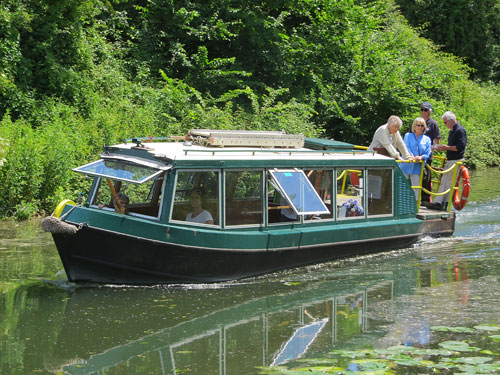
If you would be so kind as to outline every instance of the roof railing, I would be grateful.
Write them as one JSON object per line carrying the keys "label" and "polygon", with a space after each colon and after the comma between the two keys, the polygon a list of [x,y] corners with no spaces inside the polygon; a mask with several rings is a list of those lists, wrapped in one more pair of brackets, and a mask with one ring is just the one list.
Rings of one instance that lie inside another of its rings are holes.
{"label": "roof railing", "polygon": [[320,150],[298,149],[271,149],[267,148],[255,149],[251,149],[246,149],[183,149],[184,154],[186,155],[189,153],[212,153],[213,156],[217,153],[248,153],[254,155],[258,153],[270,153],[289,154],[289,155],[302,153],[307,154],[320,154],[324,155],[331,154],[347,154],[351,155],[362,154],[373,154],[371,155],[377,154],[373,151],[357,150]]}

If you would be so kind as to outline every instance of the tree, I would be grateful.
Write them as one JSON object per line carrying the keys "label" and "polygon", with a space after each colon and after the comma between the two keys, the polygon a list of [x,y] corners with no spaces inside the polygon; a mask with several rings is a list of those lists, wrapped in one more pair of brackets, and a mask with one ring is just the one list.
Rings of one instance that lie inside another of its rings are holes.
{"label": "tree", "polygon": [[395,0],[411,25],[422,30],[422,35],[432,40],[445,51],[464,58],[468,65],[473,68],[472,77],[484,81],[491,80],[497,83],[500,82],[500,0],[421,0],[417,1],[411,0]]}

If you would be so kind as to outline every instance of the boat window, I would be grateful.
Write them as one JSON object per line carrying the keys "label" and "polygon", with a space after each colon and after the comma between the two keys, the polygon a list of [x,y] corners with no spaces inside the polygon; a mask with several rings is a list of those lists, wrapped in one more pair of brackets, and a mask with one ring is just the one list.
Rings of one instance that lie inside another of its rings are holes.
{"label": "boat window", "polygon": [[225,211],[226,209],[225,221],[226,225],[238,225],[259,224],[263,224],[263,212],[262,208],[263,188],[262,180],[263,176],[263,171],[225,171]]}
{"label": "boat window", "polygon": [[158,217],[160,212],[161,194],[164,175],[162,174],[141,184],[131,183],[103,178],[100,178],[92,204],[102,209],[109,210],[114,210],[114,201],[112,191],[110,187],[110,183],[117,194],[125,194],[129,199],[128,214],[133,215],[140,215]]}
{"label": "boat window", "polygon": [[267,180],[267,192],[268,200],[267,198],[268,206],[267,214],[268,216],[268,223],[293,222],[299,222],[299,217],[295,213],[286,199],[282,195],[279,188],[273,180],[271,176]]}
{"label": "boat window", "polygon": [[191,224],[219,224],[219,171],[178,171],[176,181],[173,209],[172,208],[171,220],[175,220],[187,222]]}
{"label": "boat window", "polygon": [[73,169],[73,171],[93,176],[99,176],[109,178],[116,180],[137,183],[141,184],[149,180],[162,173],[164,171],[159,169],[141,165],[121,160],[104,160],[102,159]]}
{"label": "boat window", "polygon": [[290,209],[297,215],[314,215],[329,214],[328,208],[327,208],[319,196],[304,172],[300,170],[273,170],[269,172],[272,178],[271,182],[279,192],[282,198],[285,198],[286,202],[281,201],[280,205],[288,203]]}
{"label": "boat window", "polygon": [[392,169],[369,169],[367,172],[367,199],[368,215],[391,215],[393,212],[393,205],[392,207],[393,199],[392,194],[393,188],[392,184],[393,180],[392,173]]}
{"label": "boat window", "polygon": [[364,171],[359,169],[344,169],[336,169],[337,177],[337,192],[336,196],[337,216],[338,219],[342,219],[359,217],[365,215],[363,199],[363,181]]}
{"label": "boat window", "polygon": [[333,217],[332,201],[333,191],[333,170],[322,170],[312,169],[310,170],[305,170],[304,172],[308,178],[321,199],[326,206],[330,212],[326,214],[322,214],[318,216],[315,215],[310,217],[310,219],[315,219],[319,218],[324,219],[332,219]]}

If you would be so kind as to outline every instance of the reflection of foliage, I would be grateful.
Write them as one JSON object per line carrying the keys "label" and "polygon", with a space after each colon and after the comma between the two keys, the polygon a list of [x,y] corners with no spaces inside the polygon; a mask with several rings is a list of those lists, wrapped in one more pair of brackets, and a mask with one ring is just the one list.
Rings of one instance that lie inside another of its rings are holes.
{"label": "reflection of foliage", "polygon": [[[493,332],[500,331],[500,324],[488,324],[486,325],[478,325],[473,328],[463,327],[431,327],[437,340],[427,348],[420,348],[409,346],[397,346],[381,349],[335,350],[331,352],[329,358],[301,360],[301,367],[289,368],[284,366],[268,368],[264,368],[261,374],[278,374],[289,375],[298,373],[319,374],[348,374],[352,373],[389,374],[427,373],[441,372],[446,373],[491,374],[500,372],[500,362],[498,358],[500,347],[499,335],[492,335]],[[455,340],[449,335],[455,335]]]}
{"label": "reflection of foliage", "polygon": [[207,172],[179,172],[177,177],[175,198],[175,202],[188,201],[190,194],[194,191],[199,192],[203,202],[212,199],[217,199],[218,195],[218,173],[213,171]]}
{"label": "reflection of foliage", "polygon": [[362,216],[364,213],[363,208],[359,205],[358,204],[357,200],[351,199],[350,199],[342,205],[342,207],[346,207],[346,216]]}
{"label": "reflection of foliage", "polygon": [[359,322],[360,315],[363,307],[363,299],[362,295],[359,295],[355,297],[349,297],[345,305],[339,304],[337,307],[336,316],[338,328],[337,337],[340,341],[346,340],[356,334],[360,333],[361,329]]}
{"label": "reflection of foliage", "polygon": [[155,180],[154,179],[141,184],[133,184],[131,183],[127,184],[123,183],[120,191],[126,194],[129,198],[131,204],[136,203],[144,203],[149,202],[151,198],[150,194],[153,184]]}
{"label": "reflection of foliage", "polygon": [[260,199],[261,195],[262,185],[262,173],[258,171],[256,172],[245,171],[243,172],[226,172],[226,192],[230,192],[235,191],[231,198],[236,199],[255,197]]}
{"label": "reflection of foliage", "polygon": [[105,161],[103,169],[98,163],[94,168],[98,173],[109,174],[115,177],[138,181],[156,172],[156,170],[154,169],[127,163],[122,162],[110,161]]}

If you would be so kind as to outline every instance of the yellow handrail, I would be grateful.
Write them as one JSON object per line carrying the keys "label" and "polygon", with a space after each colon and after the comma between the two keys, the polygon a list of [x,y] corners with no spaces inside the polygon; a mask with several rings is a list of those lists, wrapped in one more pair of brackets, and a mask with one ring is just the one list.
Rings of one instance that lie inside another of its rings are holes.
{"label": "yellow handrail", "polygon": [[[433,159],[439,160],[439,168],[444,168],[447,158],[444,156],[433,155]],[[436,187],[436,191],[438,191],[440,187],[441,179],[434,179],[433,181],[431,176],[431,182],[435,182],[437,184]],[[429,167],[432,167],[432,165],[429,165]]]}
{"label": "yellow handrail", "polygon": [[[430,191],[422,187],[423,175],[423,168],[421,168],[420,179],[419,186],[411,186],[412,189],[419,189],[417,204],[418,209],[420,208],[421,196],[422,191],[432,196],[442,196],[450,193],[448,204],[447,211],[451,212],[452,198],[454,191],[458,189],[453,182],[452,187],[440,193]],[[429,170],[438,174],[441,175],[437,189],[439,192],[440,182],[441,178],[443,174],[453,171],[452,181],[456,181],[457,174],[457,170],[464,162],[457,162],[447,170],[442,170],[442,171],[435,169],[429,165],[425,165]],[[408,163],[413,162],[408,160],[399,161],[401,160],[396,160],[396,162],[401,163]],[[412,161],[417,163],[423,163],[420,161]],[[435,157],[441,159],[447,159],[442,157]],[[441,165],[444,165],[443,161]]]}

